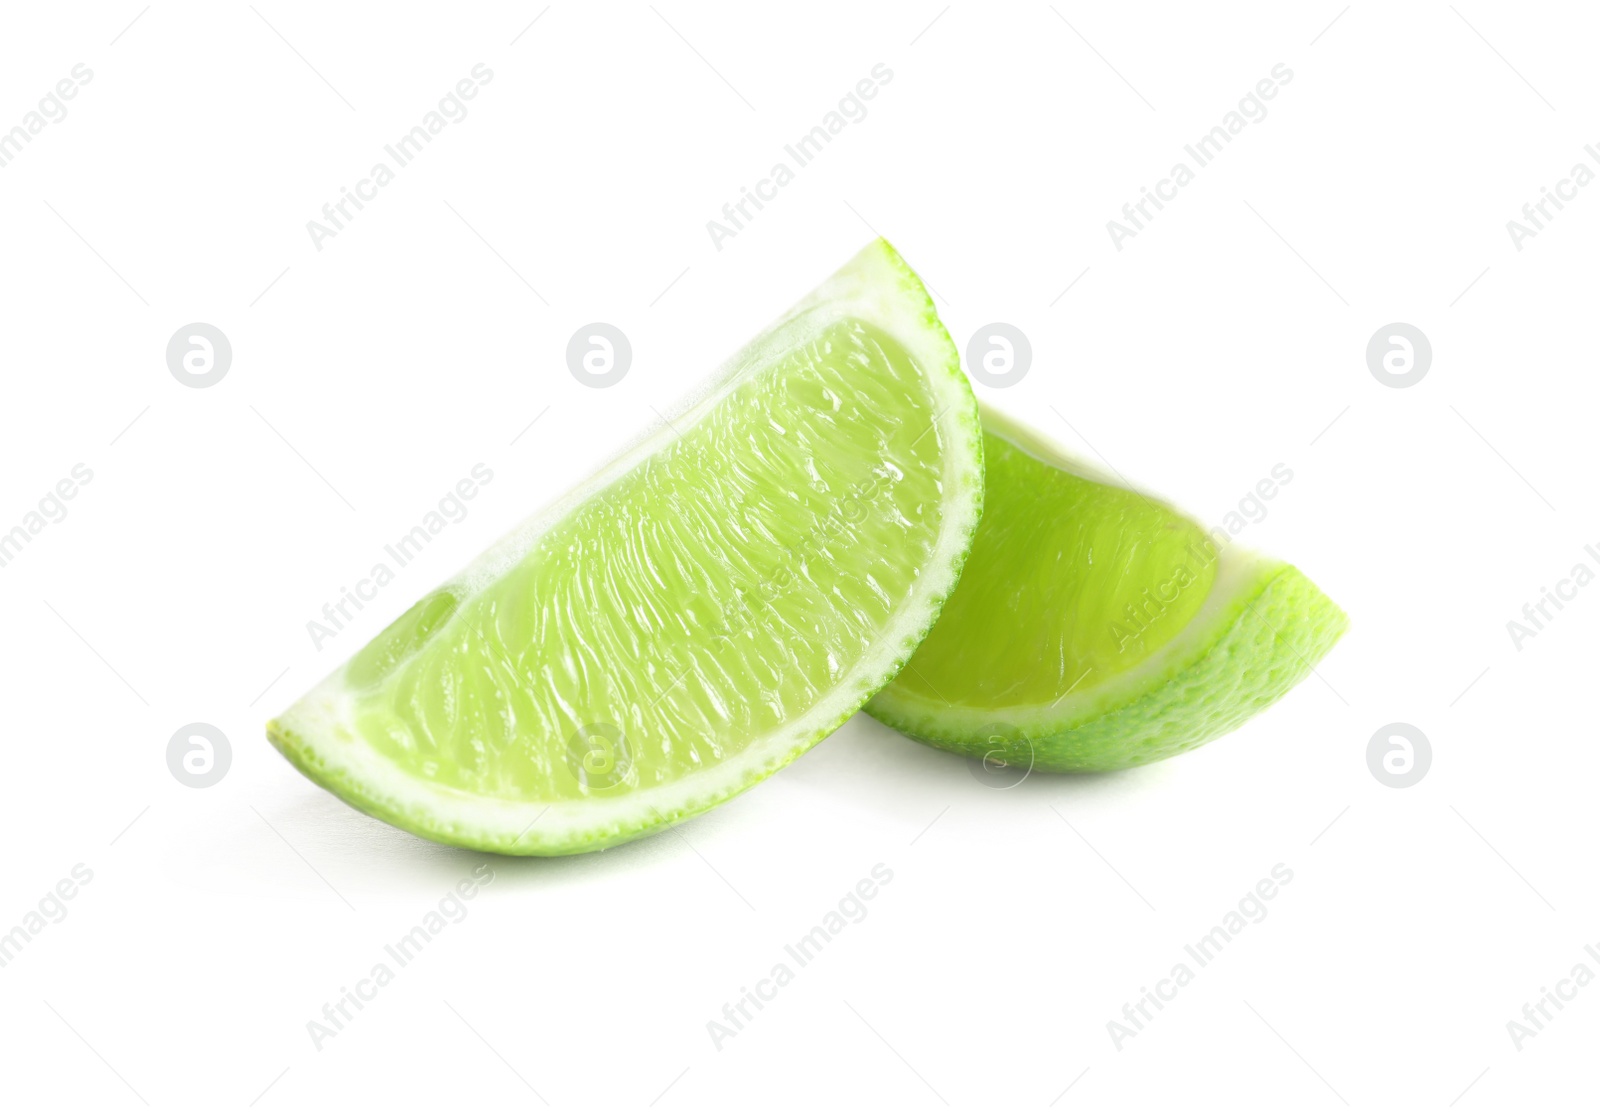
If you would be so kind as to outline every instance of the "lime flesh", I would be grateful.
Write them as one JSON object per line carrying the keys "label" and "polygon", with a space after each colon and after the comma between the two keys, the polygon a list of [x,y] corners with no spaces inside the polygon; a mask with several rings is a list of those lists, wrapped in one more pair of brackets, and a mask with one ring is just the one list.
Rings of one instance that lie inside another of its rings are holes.
{"label": "lime flesh", "polygon": [[434,840],[508,853],[553,854],[604,848],[702,811],[761,780],[832,731],[893,676],[927,631],[956,580],[982,510],[982,458],[977,410],[951,344],[920,283],[890,246],[873,244],[725,366],[702,396],[583,487],[494,546],[460,575],[427,596],[269,727],[269,737],[303,772],[363,810]]}
{"label": "lime flesh", "polygon": [[1038,436],[999,414],[985,411],[986,501],[984,517],[960,583],[930,634],[898,677],[866,707],[870,714],[921,741],[995,762],[1050,771],[1103,771],[1147,763],[1194,748],[1238,726],[1304,678],[1347,627],[1345,614],[1293,566],[1232,547],[1167,505],[1095,473]]}

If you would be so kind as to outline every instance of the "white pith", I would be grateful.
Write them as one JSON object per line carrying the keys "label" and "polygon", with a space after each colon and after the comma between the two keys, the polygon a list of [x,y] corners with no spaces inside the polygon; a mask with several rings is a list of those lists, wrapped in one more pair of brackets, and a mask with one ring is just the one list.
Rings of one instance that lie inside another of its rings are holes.
{"label": "white pith", "polygon": [[667,784],[583,800],[523,801],[479,796],[440,786],[404,771],[366,744],[354,724],[358,695],[347,687],[343,665],[278,718],[271,731],[274,742],[316,779],[353,803],[422,833],[489,849],[520,853],[557,852],[591,848],[699,812],[762,779],[826,735],[883,685],[913,649],[953,586],[976,525],[981,484],[981,436],[972,397],[920,283],[881,240],[868,247],[716,372],[702,389],[666,415],[668,423],[630,448],[577,488],[522,523],[445,584],[463,603],[520,562],[549,528],[712,412],[745,373],[764,373],[778,356],[841,320],[868,321],[898,341],[923,374],[944,446],[941,526],[930,561],[867,653],[809,711],[754,740],[736,756]]}

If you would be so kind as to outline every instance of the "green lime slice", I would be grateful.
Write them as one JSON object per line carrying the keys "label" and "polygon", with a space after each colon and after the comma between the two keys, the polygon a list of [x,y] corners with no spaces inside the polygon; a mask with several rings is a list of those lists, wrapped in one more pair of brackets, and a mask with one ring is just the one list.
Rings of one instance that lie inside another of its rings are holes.
{"label": "green lime slice", "polygon": [[1176,510],[1085,466],[1022,425],[984,408],[987,505],[966,569],[938,622],[902,673],[865,708],[884,723],[932,745],[1011,766],[1054,771],[1110,770],[1139,765],[1184,752],[1230,731],[1283,695],[1309,673],[1347,627],[1347,616],[1295,567],[1215,540],[1201,525]]}
{"label": "green lime slice", "polygon": [[605,848],[703,812],[775,772],[837,728],[896,673],[927,632],[956,582],[980,518],[983,492],[981,426],[958,356],[920,281],[889,244],[878,240],[740,352],[664,426],[544,512],[537,514],[414,607],[267,727],[270,741],[307,776],[363,811],[436,841],[503,853],[562,854]]}

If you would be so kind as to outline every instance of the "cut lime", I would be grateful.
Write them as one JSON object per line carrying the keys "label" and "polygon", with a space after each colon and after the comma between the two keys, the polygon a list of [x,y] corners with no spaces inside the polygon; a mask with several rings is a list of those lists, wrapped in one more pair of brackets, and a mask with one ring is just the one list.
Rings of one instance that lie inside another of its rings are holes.
{"label": "cut lime", "polygon": [[1233,547],[1222,529],[1222,546],[1200,525],[1174,509],[1098,473],[1009,419],[985,408],[986,510],[963,575],[937,623],[901,674],[866,707],[869,714],[917,739],[994,763],[1052,771],[1110,770],[1148,763],[1192,749],[1236,727],[1302,680],[1346,629],[1346,615],[1293,566]]}
{"label": "cut lime", "polygon": [[268,727],[268,738],[306,775],[361,810],[433,840],[503,853],[562,854],[605,848],[705,811],[778,770],[839,726],[896,673],[931,626],[957,579],[982,511],[982,445],[978,413],[955,350],[919,280],[887,242],[872,244],[742,351],[660,429],[545,512],[536,515],[415,606]]}

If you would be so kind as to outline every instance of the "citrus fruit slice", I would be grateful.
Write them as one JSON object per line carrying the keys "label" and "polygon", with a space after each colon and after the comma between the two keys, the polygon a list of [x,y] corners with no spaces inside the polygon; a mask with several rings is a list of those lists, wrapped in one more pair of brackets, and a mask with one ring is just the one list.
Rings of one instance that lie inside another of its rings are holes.
{"label": "citrus fruit slice", "polygon": [[878,240],[738,353],[652,435],[493,546],[457,576],[425,597],[267,727],[271,742],[308,777],[363,811],[432,840],[507,854],[563,854],[605,848],[695,815],[756,784],[832,732],[897,672],[928,630],[958,577],[980,516],[983,491],[981,425],[959,358],[920,281],[889,244]]}
{"label": "citrus fruit slice", "polygon": [[1052,771],[1110,770],[1149,763],[1196,747],[1236,727],[1302,680],[1346,629],[1346,615],[1293,566],[1215,540],[1202,526],[1171,507],[1098,473],[1013,421],[985,408],[986,499],[984,517],[961,579],[934,628],[895,681],[868,703],[867,712],[911,737],[993,763]]}

